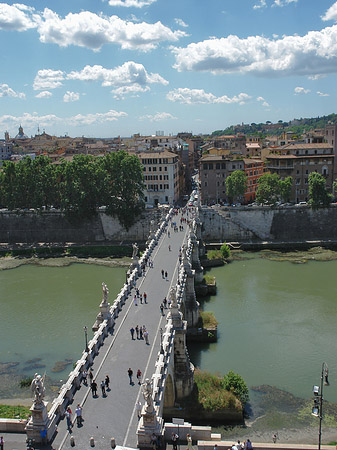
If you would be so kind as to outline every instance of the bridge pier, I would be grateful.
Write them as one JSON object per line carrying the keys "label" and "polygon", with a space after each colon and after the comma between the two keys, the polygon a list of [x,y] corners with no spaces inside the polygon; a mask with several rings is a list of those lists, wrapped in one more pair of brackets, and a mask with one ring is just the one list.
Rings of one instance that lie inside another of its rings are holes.
{"label": "bridge pier", "polygon": [[195,275],[196,271],[192,269],[191,261],[187,258],[184,258],[183,264],[184,270],[186,274],[185,291],[185,312],[184,317],[187,321],[187,325],[189,328],[193,328],[197,327],[200,315],[199,308],[199,304],[196,299],[195,291],[194,287]]}

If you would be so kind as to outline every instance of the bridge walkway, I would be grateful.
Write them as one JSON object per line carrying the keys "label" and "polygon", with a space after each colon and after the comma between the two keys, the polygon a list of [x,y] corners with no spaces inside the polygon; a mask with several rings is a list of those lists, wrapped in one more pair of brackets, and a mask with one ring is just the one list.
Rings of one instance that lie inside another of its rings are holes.
{"label": "bridge walkway", "polygon": [[[112,436],[116,439],[116,444],[135,448],[137,441],[136,431],[138,422],[135,404],[139,400],[144,404],[141,388],[137,383],[136,374],[138,368],[142,371],[142,379],[151,378],[160,347],[160,328],[164,327],[166,319],[160,312],[160,305],[164,297],[168,297],[169,288],[177,283],[179,260],[178,262],[179,249],[188,237],[188,228],[185,223],[183,231],[174,232],[169,223],[170,239],[167,233],[163,234],[153,252],[153,268],[147,268],[145,275],[136,280],[140,293],[147,292],[147,304],[134,305],[133,299],[135,288],[131,293],[118,317],[113,333],[106,338],[95,359],[92,368],[98,387],[98,398],[93,398],[89,387],[82,385],[75,395],[71,406],[74,424],[71,434],[67,429],[65,419],[58,424],[58,433],[53,443],[53,448],[60,450],[71,449],[70,436],[74,436],[76,447],[82,450],[91,448],[89,440],[92,436],[95,441],[95,447],[100,449],[111,448],[110,441]],[[145,325],[149,333],[149,341],[150,345],[146,345],[145,340],[131,340],[130,328]],[[83,404],[83,426],[78,429],[75,418],[75,410],[78,403]],[[110,376],[110,390],[103,399],[99,384],[104,379],[106,374]],[[134,385],[130,386],[127,371],[129,367],[133,370]],[[168,279],[162,279],[161,270],[168,271]],[[179,225],[181,217],[180,213],[172,219]],[[109,285],[110,280],[103,280]],[[170,244],[171,251],[167,250]]]}

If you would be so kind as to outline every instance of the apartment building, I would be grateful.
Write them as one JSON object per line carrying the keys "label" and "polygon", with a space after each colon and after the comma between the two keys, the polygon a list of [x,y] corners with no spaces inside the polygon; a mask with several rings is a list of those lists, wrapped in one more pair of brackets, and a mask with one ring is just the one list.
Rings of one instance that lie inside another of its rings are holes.
{"label": "apartment building", "polygon": [[276,173],[283,179],[290,175],[293,179],[293,183],[291,200],[297,202],[309,200],[309,184],[308,180],[310,173],[317,172],[325,177],[327,189],[331,192],[334,178],[334,163],[335,157],[332,145],[325,143],[307,144],[298,143],[296,144],[290,144],[277,148],[273,149],[274,154],[271,154],[266,157],[266,169],[272,173]]}
{"label": "apartment building", "polygon": [[154,151],[142,152],[137,154],[143,166],[143,170],[145,189],[145,200],[146,206],[155,206],[159,204],[173,204],[178,201],[180,194],[179,169],[179,156],[172,152],[165,150],[161,151]]}
{"label": "apartment building", "polygon": [[243,159],[244,165],[244,170],[247,177],[247,186],[246,191],[244,195],[244,202],[249,203],[254,201],[256,196],[256,192],[258,185],[258,179],[263,175],[264,171],[264,165],[262,160],[258,159],[250,159],[246,158],[248,159]]}

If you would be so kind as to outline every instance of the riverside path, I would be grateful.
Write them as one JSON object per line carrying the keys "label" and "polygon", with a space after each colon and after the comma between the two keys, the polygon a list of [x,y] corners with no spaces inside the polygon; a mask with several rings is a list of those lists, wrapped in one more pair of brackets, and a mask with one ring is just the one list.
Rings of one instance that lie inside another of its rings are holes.
{"label": "riverside path", "polygon": [[[95,359],[92,367],[95,380],[98,384],[97,397],[93,398],[90,388],[82,384],[80,388],[76,393],[71,405],[73,426],[70,432],[67,427],[65,418],[58,424],[58,432],[53,443],[53,448],[58,450],[71,448],[70,436],[74,437],[76,447],[82,449],[90,449],[90,437],[94,438],[95,447],[100,449],[111,448],[111,438],[115,439],[116,445],[136,448],[137,440],[136,432],[138,421],[135,405],[138,400],[144,405],[143,396],[135,374],[139,368],[142,373],[142,382],[147,378],[151,379],[154,369],[157,355],[160,350],[160,327],[164,328],[168,310],[164,308],[164,316],[161,312],[160,307],[164,297],[168,297],[170,287],[176,284],[179,264],[179,251],[182,245],[187,241],[188,233],[188,227],[185,222],[183,231],[175,232],[169,223],[170,238],[166,230],[160,238],[152,256],[153,268],[147,267],[145,274],[137,280],[137,287],[142,295],[145,291],[147,295],[147,303],[135,305],[133,299],[135,292],[134,288],[120,313],[113,332],[105,338],[104,343]],[[149,335],[149,345],[142,339],[131,339],[130,329],[145,325]],[[82,427],[77,427],[75,414],[76,404],[81,404],[83,408],[83,423]],[[104,398],[99,385],[107,374],[110,379],[110,387]],[[172,218],[172,222],[176,222],[179,230],[181,211]],[[128,369],[133,369],[133,385],[129,384]],[[168,274],[166,279],[162,277],[162,270]],[[108,286],[110,280],[104,280]]]}

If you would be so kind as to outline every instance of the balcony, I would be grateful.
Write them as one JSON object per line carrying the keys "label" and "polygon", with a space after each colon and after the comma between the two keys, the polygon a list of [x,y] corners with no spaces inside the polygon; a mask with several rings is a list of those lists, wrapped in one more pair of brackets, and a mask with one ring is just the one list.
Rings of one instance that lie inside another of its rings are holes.
{"label": "balcony", "polygon": [[268,166],[267,164],[267,169],[276,170],[292,170],[294,169],[294,165],[283,165],[269,164]]}

